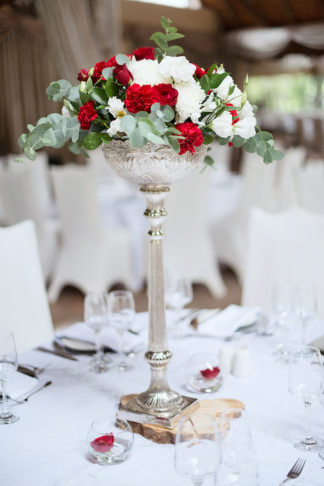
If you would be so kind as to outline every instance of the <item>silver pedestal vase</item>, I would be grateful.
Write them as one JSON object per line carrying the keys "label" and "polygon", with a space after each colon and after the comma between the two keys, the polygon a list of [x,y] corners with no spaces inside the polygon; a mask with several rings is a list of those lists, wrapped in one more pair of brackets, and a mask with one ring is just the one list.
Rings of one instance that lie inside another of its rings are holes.
{"label": "silver pedestal vase", "polygon": [[107,161],[119,176],[139,186],[147,201],[147,208],[144,214],[148,218],[149,226],[148,234],[150,239],[149,256],[149,337],[148,350],[144,356],[151,368],[151,382],[149,388],[144,392],[134,396],[122,404],[119,414],[122,417],[135,422],[154,423],[168,427],[172,427],[178,416],[186,409],[193,406],[197,400],[183,396],[169,388],[166,370],[173,354],[168,349],[165,316],[163,250],[162,242],[163,236],[162,224],[167,213],[164,207],[164,202],[172,183],[182,180],[194,172],[201,169],[206,150],[205,146],[197,147],[195,155],[188,152],[182,155],[177,155],[169,146],[148,144],[141,148],[130,147],[128,142],[113,141],[107,145],[103,145],[103,152]]}

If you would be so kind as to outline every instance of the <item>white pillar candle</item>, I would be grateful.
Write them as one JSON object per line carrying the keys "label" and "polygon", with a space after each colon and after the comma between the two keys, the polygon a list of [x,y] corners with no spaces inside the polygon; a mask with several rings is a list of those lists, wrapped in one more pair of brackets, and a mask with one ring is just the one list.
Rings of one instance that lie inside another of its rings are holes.
{"label": "white pillar candle", "polygon": [[242,378],[250,375],[252,370],[251,354],[249,349],[246,347],[240,347],[235,353],[233,359],[232,368],[232,372],[234,376]]}
{"label": "white pillar candle", "polygon": [[230,373],[232,369],[232,362],[234,354],[234,348],[231,346],[225,346],[219,349],[219,365],[221,373]]}

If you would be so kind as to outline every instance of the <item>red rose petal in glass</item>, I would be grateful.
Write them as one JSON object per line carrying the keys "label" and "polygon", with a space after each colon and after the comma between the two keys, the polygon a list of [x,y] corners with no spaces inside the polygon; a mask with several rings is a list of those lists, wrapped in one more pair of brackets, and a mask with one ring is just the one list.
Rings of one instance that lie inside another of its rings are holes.
{"label": "red rose petal in glass", "polygon": [[114,437],[113,433],[110,433],[97,438],[93,440],[90,444],[95,451],[100,452],[107,452],[111,450],[114,444]]}
{"label": "red rose petal in glass", "polygon": [[220,372],[220,368],[216,366],[211,369],[212,368],[207,368],[205,369],[200,371],[201,375],[206,379],[212,379],[216,377],[217,377]]}

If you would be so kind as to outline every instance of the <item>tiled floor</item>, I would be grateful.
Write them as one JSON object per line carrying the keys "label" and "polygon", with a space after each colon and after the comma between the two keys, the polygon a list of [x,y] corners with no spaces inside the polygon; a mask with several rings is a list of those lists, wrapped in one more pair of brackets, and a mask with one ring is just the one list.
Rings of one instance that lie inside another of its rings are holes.
{"label": "tiled floor", "polygon": [[[83,320],[83,301],[84,297],[81,292],[71,287],[66,287],[61,294],[57,302],[51,305],[51,310],[54,326],[57,329],[78,321]],[[241,297],[241,288],[234,274],[230,271],[226,269],[222,273],[225,284],[228,290],[226,296],[221,299],[214,299],[206,287],[198,284],[194,284],[194,298],[189,307],[212,308],[219,307],[223,308],[230,304],[239,304]],[[144,290],[135,294],[135,303],[137,311],[143,311],[147,310],[147,304],[146,291]]]}

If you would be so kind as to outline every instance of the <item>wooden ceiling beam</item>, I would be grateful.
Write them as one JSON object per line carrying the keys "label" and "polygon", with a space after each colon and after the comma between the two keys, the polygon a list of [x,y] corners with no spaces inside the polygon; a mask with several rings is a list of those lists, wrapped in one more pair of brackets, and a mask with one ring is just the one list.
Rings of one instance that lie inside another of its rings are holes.
{"label": "wooden ceiling beam", "polygon": [[250,14],[256,19],[259,24],[266,26],[271,26],[271,22],[269,22],[269,20],[259,8],[257,4],[257,3],[252,2],[249,0],[237,0],[237,2],[243,6],[248,12]]}

